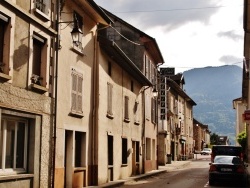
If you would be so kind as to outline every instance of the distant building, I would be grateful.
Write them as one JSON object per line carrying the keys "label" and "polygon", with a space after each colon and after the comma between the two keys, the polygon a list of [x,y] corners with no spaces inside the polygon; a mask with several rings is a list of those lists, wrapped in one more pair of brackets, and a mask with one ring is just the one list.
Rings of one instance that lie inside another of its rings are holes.
{"label": "distant building", "polygon": [[194,150],[196,151],[200,151],[204,148],[209,146],[210,144],[210,132],[208,128],[208,125],[205,125],[198,121],[199,120],[194,119],[193,123],[194,137],[193,135],[194,145]]}
{"label": "distant building", "polygon": [[219,136],[217,141],[217,145],[230,145],[229,139],[228,136]]}

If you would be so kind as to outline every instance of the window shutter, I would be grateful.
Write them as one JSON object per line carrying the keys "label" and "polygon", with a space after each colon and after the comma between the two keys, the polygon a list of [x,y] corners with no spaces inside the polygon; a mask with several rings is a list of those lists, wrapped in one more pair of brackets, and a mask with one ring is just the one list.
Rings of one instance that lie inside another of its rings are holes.
{"label": "window shutter", "polygon": [[152,108],[150,109],[152,109],[151,114],[152,118],[151,116],[152,123],[156,123],[156,105],[154,97],[153,99],[152,97],[151,102]]}
{"label": "window shutter", "polygon": [[77,101],[77,111],[81,113],[82,113],[82,88],[83,80],[82,76],[79,75],[78,77],[78,81],[77,86],[78,86]]}
{"label": "window shutter", "polygon": [[71,101],[72,99],[71,103],[72,101],[71,109],[72,111],[76,111],[77,110],[76,108],[77,94],[77,75],[74,73],[72,73],[72,88],[71,93],[72,97]]}
{"label": "window shutter", "polygon": [[125,119],[128,120],[129,120],[129,97],[127,96],[125,96]]}
{"label": "window shutter", "polygon": [[112,95],[113,85],[111,83],[107,83],[107,91],[108,89],[107,94],[107,112],[109,115],[113,115],[112,110]]}
{"label": "window shutter", "polygon": [[45,4],[44,12],[47,16],[49,13],[50,5],[51,1],[50,3],[51,0],[43,0],[44,6]]}

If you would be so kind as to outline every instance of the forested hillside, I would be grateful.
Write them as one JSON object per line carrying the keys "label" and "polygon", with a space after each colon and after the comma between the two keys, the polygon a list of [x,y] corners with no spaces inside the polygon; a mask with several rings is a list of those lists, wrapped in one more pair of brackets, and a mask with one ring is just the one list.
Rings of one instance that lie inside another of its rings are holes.
{"label": "forested hillside", "polygon": [[232,143],[232,145],[235,141],[235,122],[236,118],[235,115],[235,111],[233,108],[232,101],[237,98],[241,97],[242,87],[242,70],[239,66],[233,65],[226,65],[228,66],[213,67],[197,68],[183,72],[185,83],[184,88],[186,92],[197,104],[197,106],[194,106],[194,118],[195,118],[202,123],[208,125],[210,130],[214,133],[221,135],[229,136]]}

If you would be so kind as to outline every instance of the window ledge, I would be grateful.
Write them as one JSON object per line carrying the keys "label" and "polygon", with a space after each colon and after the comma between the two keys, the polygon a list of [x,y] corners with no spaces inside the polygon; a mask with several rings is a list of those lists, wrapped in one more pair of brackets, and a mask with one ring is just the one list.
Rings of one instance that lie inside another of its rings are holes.
{"label": "window ledge", "polygon": [[129,123],[130,121],[130,119],[126,119],[125,117],[124,122]]}
{"label": "window ledge", "polygon": [[122,164],[121,167],[127,167],[129,165],[127,164]]}
{"label": "window ledge", "polygon": [[14,180],[21,179],[32,178],[35,176],[32,174],[16,174],[14,175],[6,175],[0,176],[0,180],[2,181],[3,180],[7,181],[8,180]]}
{"label": "window ledge", "polygon": [[106,117],[108,117],[110,119],[114,119],[114,118],[113,114],[111,114],[107,113]]}
{"label": "window ledge", "polygon": [[11,76],[8,75],[3,73],[0,73],[0,80],[2,80],[6,81],[11,80]]}
{"label": "window ledge", "polygon": [[72,111],[68,114],[71,116],[79,118],[83,118],[84,116],[82,112],[80,113],[81,112],[76,112]]}
{"label": "window ledge", "polygon": [[80,48],[74,45],[73,44],[71,50],[82,56],[86,55],[84,54],[83,51],[82,47]]}
{"label": "window ledge", "polygon": [[79,172],[87,170],[86,169],[86,167],[75,167],[74,170],[74,172]]}
{"label": "window ledge", "polygon": [[48,92],[48,89],[45,87],[32,83],[31,85],[31,89],[36,92],[40,93],[44,93]]}
{"label": "window ledge", "polygon": [[36,7],[34,10],[35,15],[42,19],[42,20],[48,22],[46,21],[50,21],[50,20],[49,16],[44,13],[38,9]]}
{"label": "window ledge", "polygon": [[140,125],[140,122],[134,122],[135,125]]}

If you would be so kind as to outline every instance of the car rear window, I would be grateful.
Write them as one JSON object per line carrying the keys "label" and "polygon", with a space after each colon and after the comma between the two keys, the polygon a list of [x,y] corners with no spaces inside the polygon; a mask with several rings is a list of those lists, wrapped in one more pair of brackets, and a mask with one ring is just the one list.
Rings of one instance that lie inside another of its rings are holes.
{"label": "car rear window", "polygon": [[217,156],[216,158],[215,156],[214,163],[231,164],[241,164],[241,161],[239,157],[231,156]]}
{"label": "car rear window", "polygon": [[212,151],[215,156],[218,155],[225,155],[236,156],[240,156],[242,152],[242,148],[241,147],[237,147],[223,146],[214,146],[213,149],[213,151]]}

